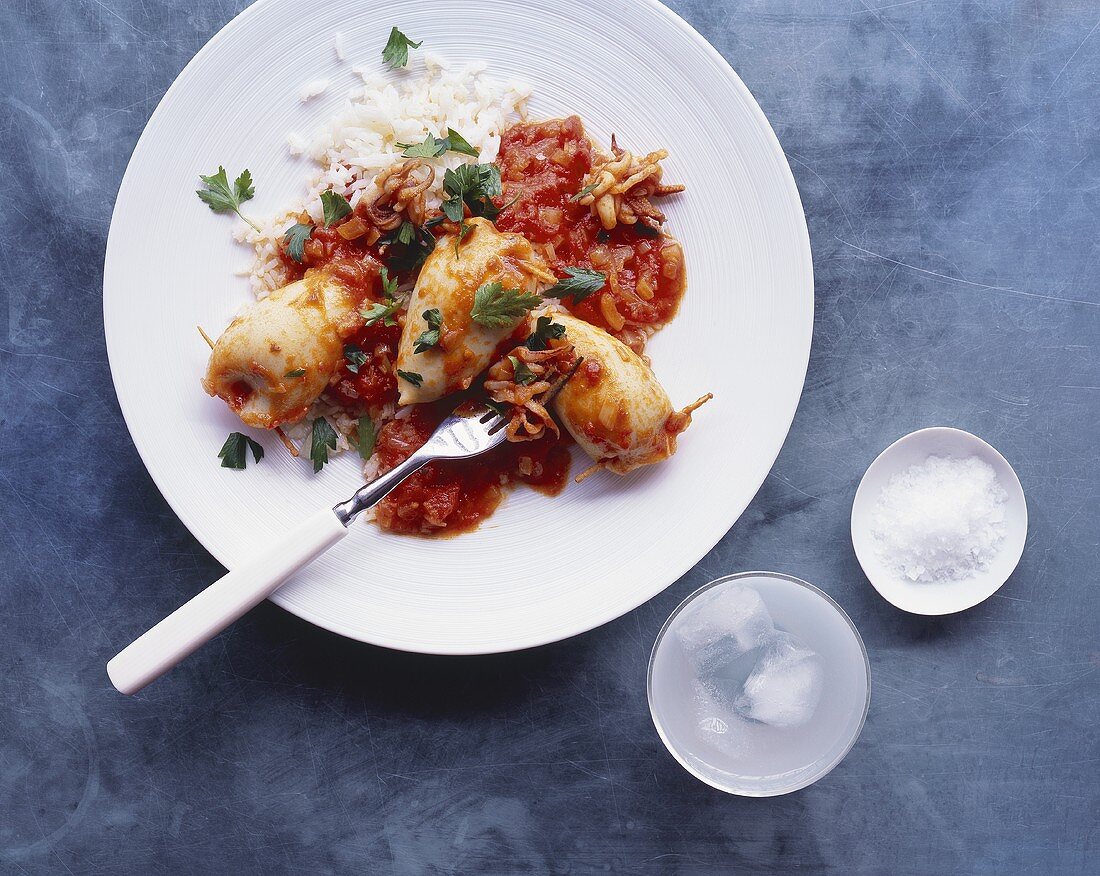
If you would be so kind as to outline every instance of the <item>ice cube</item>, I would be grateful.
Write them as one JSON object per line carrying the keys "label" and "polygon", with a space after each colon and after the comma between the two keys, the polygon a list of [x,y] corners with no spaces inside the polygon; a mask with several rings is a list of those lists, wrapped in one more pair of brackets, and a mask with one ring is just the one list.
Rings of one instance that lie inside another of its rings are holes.
{"label": "ice cube", "polygon": [[677,630],[677,635],[687,657],[697,671],[738,656],[763,643],[774,628],[772,619],[763,600],[755,590],[744,585],[716,589],[699,599],[687,611],[691,613],[682,618]]}
{"label": "ice cube", "polygon": [[787,632],[775,631],[763,648],[755,666],[745,681],[742,692],[736,703],[737,710],[746,717],[774,727],[787,728],[799,726],[809,721],[821,697],[823,685],[823,671],[819,657]]}
{"label": "ice cube", "polygon": [[717,701],[699,681],[692,681],[695,705],[696,733],[701,741],[731,756],[737,756],[744,753],[748,741],[747,732],[752,725],[732,709]]}

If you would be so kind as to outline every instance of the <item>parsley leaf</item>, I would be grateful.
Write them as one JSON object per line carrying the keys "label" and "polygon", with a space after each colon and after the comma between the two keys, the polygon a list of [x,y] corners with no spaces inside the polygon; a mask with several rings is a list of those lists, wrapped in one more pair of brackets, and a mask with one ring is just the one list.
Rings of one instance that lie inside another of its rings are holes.
{"label": "parsley leaf", "polygon": [[569,202],[575,202],[580,200],[587,195],[594,191],[598,184],[594,182],[585,186],[574,195],[569,198]]}
{"label": "parsley leaf", "polygon": [[464,217],[463,201],[461,197],[455,196],[442,201],[441,209],[445,216],[453,222],[461,222]]}
{"label": "parsley leaf", "polygon": [[460,258],[460,246],[463,241],[472,231],[474,227],[464,221],[461,221],[458,233],[455,242],[455,253],[456,259]]}
{"label": "parsley leaf", "polygon": [[443,155],[449,148],[448,139],[438,139],[429,133],[423,142],[418,144],[395,144],[403,149],[403,156],[407,158],[433,158]]}
{"label": "parsley leaf", "polygon": [[397,376],[405,380],[416,387],[421,387],[423,378],[421,374],[414,372],[407,372],[400,370],[396,371]]}
{"label": "parsley leaf", "polygon": [[255,190],[250,173],[246,168],[235,180],[232,188],[230,188],[225,168],[219,165],[218,172],[212,175],[199,175],[204,185],[204,189],[196,190],[196,194],[214,213],[234,212],[255,230],[260,233],[260,228],[240,212],[240,205],[254,196]]}
{"label": "parsley leaf", "polygon": [[400,309],[403,303],[402,299],[395,299],[389,298],[385,304],[377,302],[360,311],[360,315],[364,318],[366,326],[371,326],[379,322],[386,326],[393,326],[397,324],[394,316]]}
{"label": "parsley leaf", "polygon": [[311,440],[310,458],[313,463],[314,472],[320,472],[324,465],[329,462],[329,449],[335,449],[337,445],[337,434],[325,417],[319,417],[313,421]]}
{"label": "parsley leaf", "polygon": [[521,292],[516,289],[507,289],[499,282],[485,283],[477,289],[471,311],[471,318],[480,325],[489,328],[505,328],[513,325],[529,311],[538,305],[542,299],[538,294]]}
{"label": "parsley leaf", "polygon": [[394,145],[403,150],[403,156],[407,158],[433,158],[438,157],[450,151],[478,158],[479,151],[468,142],[459,132],[449,129],[445,138],[438,138],[429,133],[421,143],[412,144],[406,143],[398,143]]}
{"label": "parsley leaf", "polygon": [[438,344],[440,339],[440,331],[442,323],[441,313],[439,309],[434,308],[424,311],[422,316],[430,328],[424,331],[414,342],[414,354],[422,353]]}
{"label": "parsley leaf", "polygon": [[427,230],[427,224],[420,226],[405,220],[397,230],[380,239],[379,244],[388,246],[385,256],[390,264],[397,269],[409,272],[415,271],[434,250],[436,243],[434,235]]}
{"label": "parsley leaf", "polygon": [[388,298],[396,298],[398,287],[398,280],[390,278],[387,267],[381,267],[380,274],[383,294]]}
{"label": "parsley leaf", "polygon": [[322,203],[325,227],[327,228],[338,222],[352,212],[352,207],[344,196],[331,190],[320,193]]}
{"label": "parsley leaf", "polygon": [[238,432],[230,433],[217,456],[222,460],[221,467],[242,470],[246,468],[247,460],[247,450],[251,450],[256,464],[264,457],[263,447],[257,442],[251,438]]}
{"label": "parsley leaf", "polygon": [[312,236],[314,228],[312,224],[297,223],[286,231],[283,237],[283,241],[287,246],[287,254],[296,262],[301,263],[304,258],[304,242]]}
{"label": "parsley leaf", "polygon": [[520,385],[528,385],[536,380],[537,375],[523,362],[516,357],[511,355],[507,357],[513,366],[514,376],[514,381]]}
{"label": "parsley leaf", "polygon": [[376,430],[373,422],[369,416],[364,416],[359,418],[358,423],[358,450],[362,459],[367,460],[372,456],[376,441]]}
{"label": "parsley leaf", "polygon": [[607,279],[604,273],[584,268],[572,267],[566,267],[565,272],[568,276],[559,280],[556,284],[545,291],[544,296],[563,298],[571,296],[574,303],[579,303],[603,287]]}
{"label": "parsley leaf", "polygon": [[441,208],[446,216],[453,221],[458,222],[464,217],[463,205],[468,206],[473,216],[484,216],[494,221],[500,211],[492,201],[492,197],[502,194],[502,184],[499,166],[492,164],[476,164],[468,163],[446,171],[444,175],[444,191],[449,197],[443,201]]}
{"label": "parsley leaf", "polygon": [[562,338],[566,332],[565,326],[551,322],[553,317],[541,316],[537,319],[535,331],[525,341],[525,346],[532,351],[541,351],[547,349],[549,340]]}
{"label": "parsley leaf", "polygon": [[368,358],[365,352],[357,345],[353,343],[348,343],[344,345],[344,353],[347,370],[352,373],[358,373],[361,366],[365,364]]}
{"label": "parsley leaf", "polygon": [[408,48],[420,48],[422,42],[414,42],[404,35],[397,27],[392,27],[387,43],[382,52],[383,61],[395,69],[406,66],[408,59]]}
{"label": "parsley leaf", "polygon": [[297,369],[291,370],[284,374],[284,379],[290,379],[301,378],[306,374],[306,370],[301,368]]}
{"label": "parsley leaf", "polygon": [[474,157],[479,157],[479,151],[474,147],[458,132],[448,127],[448,134],[444,141],[447,145],[447,150]]}

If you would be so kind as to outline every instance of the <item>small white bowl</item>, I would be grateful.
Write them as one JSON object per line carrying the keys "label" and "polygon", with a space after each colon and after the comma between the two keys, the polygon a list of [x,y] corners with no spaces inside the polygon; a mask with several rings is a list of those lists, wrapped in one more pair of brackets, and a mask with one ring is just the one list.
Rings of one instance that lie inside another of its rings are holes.
{"label": "small white bowl", "polygon": [[[855,494],[851,519],[851,534],[856,555],[868,579],[881,596],[898,608],[911,613],[925,615],[945,615],[971,608],[993,595],[1005,582],[1018,564],[1024,548],[1027,529],[1027,509],[1020,481],[1011,466],[999,452],[977,436],[962,430],[945,427],[930,427],[913,432],[897,440],[883,451],[868,468]],[[876,552],[870,517],[883,488],[892,476],[913,465],[921,464],[931,455],[958,458],[976,456],[991,466],[1007,495],[1005,536],[997,555],[985,570],[965,579],[934,583],[909,581],[882,561]]]}

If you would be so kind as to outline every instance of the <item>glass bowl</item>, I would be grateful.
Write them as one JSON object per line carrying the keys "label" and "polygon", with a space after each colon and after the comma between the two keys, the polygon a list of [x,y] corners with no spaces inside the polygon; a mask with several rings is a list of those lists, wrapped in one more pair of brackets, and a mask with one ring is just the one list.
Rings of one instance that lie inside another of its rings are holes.
{"label": "glass bowl", "polygon": [[772,572],[745,572],[718,578],[688,596],[669,617],[656,638],[649,664],[647,688],[651,715],[658,734],[674,758],[696,778],[724,792],[755,798],[789,793],[814,783],[835,768],[853,747],[865,723],[870,701],[870,665],[864,642],[844,610],[824,592],[799,578]]}

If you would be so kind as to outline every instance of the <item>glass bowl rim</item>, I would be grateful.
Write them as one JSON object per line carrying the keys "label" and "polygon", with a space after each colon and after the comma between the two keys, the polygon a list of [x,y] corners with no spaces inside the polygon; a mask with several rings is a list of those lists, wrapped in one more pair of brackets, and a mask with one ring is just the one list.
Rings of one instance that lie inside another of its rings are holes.
{"label": "glass bowl rim", "polygon": [[[842,762],[855,745],[862,733],[868,716],[871,696],[871,672],[868,651],[858,630],[847,613],[829,594],[805,580],[780,572],[758,570],[733,573],[714,579],[698,588],[683,599],[664,622],[654,641],[647,667],[647,698],[651,720],[666,749],[685,770],[702,782],[722,792],[743,797],[771,797],[792,793],[817,782]],[[760,577],[777,579],[798,585],[823,598],[844,620],[855,637],[863,657],[866,680],[866,695],[859,723],[843,751],[830,762],[806,779],[797,781],[789,786],[765,792],[751,793],[733,790],[704,775],[690,763],[671,742],[655,710],[653,690],[653,671],[657,653],[671,625],[681,612],[705,592],[732,581]]]}

